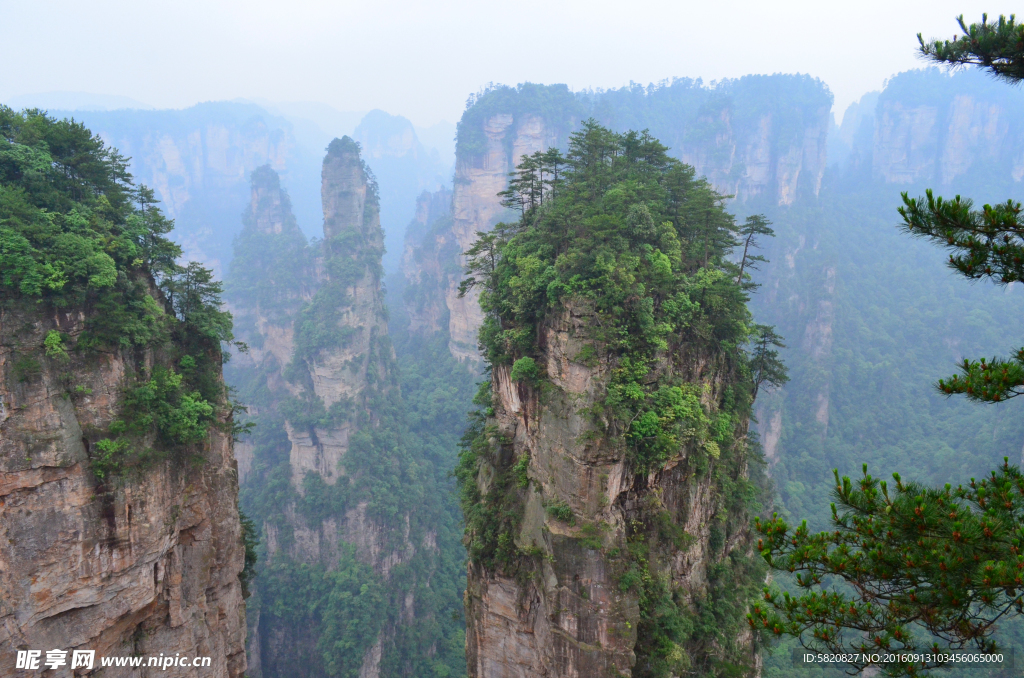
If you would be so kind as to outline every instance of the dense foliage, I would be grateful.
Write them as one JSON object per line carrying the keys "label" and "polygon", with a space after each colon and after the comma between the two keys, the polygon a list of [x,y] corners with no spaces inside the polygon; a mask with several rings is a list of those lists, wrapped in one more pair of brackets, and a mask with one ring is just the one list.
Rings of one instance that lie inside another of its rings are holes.
{"label": "dense foliage", "polygon": [[[794,530],[778,516],[757,526],[764,536],[758,546],[773,568],[796,573],[796,584],[808,591],[796,596],[767,590],[764,604],[755,605],[750,616],[751,625],[777,634],[786,633],[798,636],[810,630],[813,639],[807,643],[819,651],[848,654],[859,658],[849,663],[860,670],[872,664],[864,653],[936,653],[937,657],[891,663],[883,668],[890,675],[910,675],[945,664],[944,653],[968,647],[980,652],[996,651],[991,636],[995,623],[1009,612],[1024,612],[1024,530],[1021,526],[1021,513],[1024,508],[1024,475],[1006,462],[999,472],[963,487],[930,488],[917,483],[904,483],[897,473],[894,488],[866,473],[857,483],[836,474],[835,492],[840,508],[832,504],[834,531],[812,534],[805,521]],[[852,591],[816,589],[834,577],[852,585]]]}
{"label": "dense foliage", "polygon": [[[587,327],[588,344],[573,361],[594,367],[600,359],[613,365],[604,396],[590,410],[598,435],[621,442],[632,469],[641,474],[655,472],[685,452],[687,466],[699,477],[709,474],[724,505],[716,515],[708,567],[712,582],[706,594],[692,601],[666,577],[665,562],[689,539],[653,494],[631,516],[626,542],[604,553],[617,572],[621,591],[635,595],[640,605],[636,676],[666,676],[693,669],[710,676],[740,670],[737,637],[747,597],[753,593],[762,566],[736,549],[725,554],[724,543],[741,531],[762,494],[746,475],[755,452],[744,436],[753,390],[746,345],[753,329],[747,309],[746,274],[731,255],[741,229],[723,208],[723,198],[647,132],[617,134],[588,119],[570,137],[565,156],[553,149],[523,159],[502,195],[505,205],[518,211],[520,220],[480,234],[468,254],[468,269],[461,293],[477,287],[485,316],[479,339],[490,369],[508,369],[510,378],[543,395],[548,385],[543,367],[540,331],[569,307],[593,316]],[[515,544],[523,513],[529,455],[515,456],[493,419],[490,384],[482,385],[457,469],[471,565],[526,578],[542,553]],[[580,547],[603,550],[602,527],[574,514],[567,504],[553,503],[546,507],[550,517],[579,527]],[[716,362],[729,384],[714,396],[689,370],[686,358],[699,355]],[[785,374],[776,351],[763,353],[762,380],[781,384]],[[486,490],[477,483],[485,463],[490,470]],[[767,223],[759,218],[757,227],[762,235]]]}
{"label": "dense foliage", "polygon": [[[129,466],[173,452],[185,454],[206,442],[209,428],[218,422],[217,408],[227,406],[220,377],[221,342],[232,340],[232,317],[219,309],[221,288],[209,271],[194,263],[183,267],[174,262],[182,250],[165,236],[174,225],[157,210],[151,190],[133,184],[125,159],[80,124],[70,120],[56,120],[34,110],[18,113],[0,106],[0,297],[5,304],[36,303],[52,309],[70,307],[86,310],[85,331],[73,338],[50,330],[39,353],[64,364],[74,355],[85,359],[95,350],[155,350],[165,357],[149,367],[132,352],[125,353],[135,371],[126,387],[119,416],[90,449],[92,468],[102,481],[124,473]],[[35,358],[24,352],[19,359],[21,378],[30,378]]]}
{"label": "dense foliage", "polygon": [[[523,207],[520,224],[498,226],[469,249],[469,274],[461,291],[480,285],[484,321],[480,339],[490,365],[508,364],[525,373],[524,359],[533,360],[540,325],[551,312],[571,300],[591,305],[597,314],[594,340],[620,358],[604,407],[613,422],[608,433],[626,435],[638,470],[657,468],[687,441],[696,441],[705,454],[717,458],[720,445],[728,443],[734,423],[730,413],[707,414],[701,404],[699,387],[683,382],[650,387],[647,376],[666,350],[684,340],[731,348],[731,358],[745,367],[745,357],[739,347],[747,341],[749,320],[738,266],[726,257],[736,243],[736,226],[722,207],[722,199],[688,167],[669,157],[666,148],[647,134],[630,132],[620,136],[588,120],[571,138],[567,157],[551,151],[525,160],[510,186],[507,199]],[[732,393],[737,413],[749,407],[749,390]]]}
{"label": "dense foliage", "polygon": [[46,300],[57,306],[83,303],[110,294],[132,295],[127,286],[129,279],[149,272],[159,277],[172,271],[180,249],[164,237],[172,225],[153,206],[152,192],[132,184],[126,160],[80,124],[69,120],[55,120],[38,111],[17,112],[0,106],[0,236],[0,287],[6,295],[17,294]]}

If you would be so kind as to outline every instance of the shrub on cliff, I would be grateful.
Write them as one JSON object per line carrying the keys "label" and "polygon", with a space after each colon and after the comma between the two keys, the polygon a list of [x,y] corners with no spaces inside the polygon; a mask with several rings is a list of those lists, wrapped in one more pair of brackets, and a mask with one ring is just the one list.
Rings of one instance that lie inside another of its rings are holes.
{"label": "shrub on cliff", "polygon": [[[468,275],[459,292],[478,287],[485,318],[479,338],[491,365],[510,364],[518,379],[524,379],[527,362],[534,365],[539,326],[550,313],[573,300],[592,306],[596,314],[592,336],[616,361],[603,406],[612,424],[609,433],[626,435],[638,470],[656,469],[688,442],[695,442],[711,458],[732,438],[731,413],[706,414],[693,384],[652,382],[648,377],[656,363],[684,348],[722,350],[732,370],[746,373],[748,359],[742,348],[753,328],[746,306],[747,286],[743,270],[729,258],[741,230],[723,207],[723,199],[705,180],[695,178],[693,169],[668,156],[667,148],[645,132],[614,133],[589,120],[571,137],[566,157],[553,149],[524,159],[503,195],[506,205],[520,209],[521,219],[517,224],[502,224],[483,234],[469,251]],[[745,388],[732,394],[733,412],[748,410],[754,390]],[[776,370],[768,380],[774,383],[785,376]]]}

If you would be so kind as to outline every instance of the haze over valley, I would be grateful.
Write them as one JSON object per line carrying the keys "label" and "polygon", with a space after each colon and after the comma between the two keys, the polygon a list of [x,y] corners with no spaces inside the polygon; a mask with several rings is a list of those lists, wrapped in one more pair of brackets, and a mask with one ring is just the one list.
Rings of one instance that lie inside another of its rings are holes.
{"label": "haze over valley", "polygon": [[[232,4],[157,9],[111,4],[108,24],[70,4],[54,18],[22,5],[10,15],[66,35],[76,21],[97,31],[77,59],[57,48],[0,82],[0,677],[32,675],[48,655],[91,650],[97,676],[150,675],[101,657],[210,657],[207,675],[254,678],[832,676],[862,675],[1012,676],[1024,641],[1019,592],[1024,561],[1024,423],[1016,397],[1024,388],[1020,199],[1024,189],[1024,29],[992,7],[949,5],[841,8],[737,3],[727,12],[645,3],[636,6],[456,7]],[[150,42],[128,30],[117,55],[99,38],[118,28],[151,26]],[[809,652],[844,653],[845,663],[808,662]],[[201,675],[179,661],[165,675]],[[940,653],[981,653],[977,664]]]}

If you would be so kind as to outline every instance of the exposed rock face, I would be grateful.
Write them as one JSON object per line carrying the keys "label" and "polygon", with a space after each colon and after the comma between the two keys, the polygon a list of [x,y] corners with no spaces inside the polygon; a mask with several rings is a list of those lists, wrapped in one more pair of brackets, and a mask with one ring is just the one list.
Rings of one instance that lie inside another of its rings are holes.
{"label": "exposed rock face", "polygon": [[718,127],[718,133],[713,137],[682,144],[677,155],[686,163],[694,167],[698,176],[705,176],[718,191],[742,201],[764,196],[773,197],[779,205],[792,205],[797,198],[801,186],[806,186],[809,193],[818,194],[826,165],[828,125],[828,108],[823,107],[810,123],[783,137],[782,130],[793,123],[776,112],[766,112],[758,116],[755,123],[736,130],[731,109],[725,108],[714,118],[706,118],[700,122]]}
{"label": "exposed rock face", "polygon": [[852,105],[845,115],[840,135],[852,152],[845,169],[848,174],[858,172],[875,180],[897,185],[966,186],[983,189],[1024,181],[1024,151],[1020,151],[1024,130],[1016,113],[1024,102],[1020,92],[990,79],[980,72],[963,71],[948,75],[933,68],[901,73],[890,80],[883,92],[866,95],[862,102]]}
{"label": "exposed rock face", "polygon": [[1024,152],[1017,152],[1006,158],[1020,133],[1011,123],[1014,113],[1002,102],[986,101],[975,93],[953,95],[947,101],[920,103],[897,100],[883,96],[876,111],[873,162],[874,174],[888,183],[908,184],[923,181],[932,181],[944,185],[950,185],[980,165],[1006,165],[1015,182],[1024,178]]}
{"label": "exposed rock face", "polygon": [[[245,562],[237,504],[237,477],[230,434],[213,428],[200,465],[169,461],[156,464],[117,484],[99,483],[89,468],[90,449],[119,413],[124,379],[134,363],[131,357],[118,351],[86,357],[73,353],[68,365],[45,357],[41,347],[48,330],[67,332],[74,343],[87,318],[79,311],[63,311],[41,318],[36,307],[0,306],[0,654],[5,660],[1,675],[13,675],[15,649],[90,649],[101,655],[172,655],[212,657],[211,676],[236,677],[245,673],[245,610],[239,576]],[[94,675],[115,676],[138,675],[129,669],[102,669]],[[166,675],[194,675],[194,669],[170,669]],[[25,360],[34,360],[40,369],[25,372]],[[144,362],[151,365],[160,358],[148,353]]]}
{"label": "exposed rock face", "polygon": [[[496,366],[493,375],[495,437],[504,439],[498,459],[528,459],[529,489],[515,546],[537,555],[531,576],[513,578],[471,562],[467,592],[467,656],[470,677],[503,678],[633,676],[640,611],[636,594],[624,592],[618,583],[625,569],[623,558],[635,521],[649,520],[652,512],[667,511],[690,538],[685,546],[668,546],[662,571],[656,571],[652,556],[652,576],[667,576],[671,589],[689,603],[705,595],[709,570],[745,538],[742,528],[717,545],[710,535],[723,511],[723,500],[709,474],[695,473],[686,450],[648,477],[631,473],[622,438],[599,434],[587,409],[603,396],[615,361],[604,358],[587,366],[575,361],[591,339],[594,315],[587,307],[575,302],[542,328],[543,364],[553,387],[542,396],[534,389],[511,380],[508,366]],[[704,404],[717,402],[728,382],[720,359],[712,355],[681,355],[661,366],[690,381],[704,383]],[[478,474],[478,485],[485,493],[500,470],[484,461]],[[575,519],[562,521],[545,507],[567,505]],[[749,639],[742,640],[752,665],[756,663]]]}
{"label": "exposed rock face", "polygon": [[[802,346],[807,355],[818,365],[822,365],[831,358],[833,339],[833,327],[835,319],[835,305],[834,300],[836,276],[836,266],[826,266],[822,272],[824,284],[817,302],[814,318],[806,326]],[[815,419],[822,428],[821,437],[823,443],[826,438],[828,429],[831,382],[826,380],[820,387],[815,397],[816,403]]]}
{"label": "exposed rock face", "polygon": [[[274,509],[284,520],[263,525],[269,560],[336,568],[346,548],[354,547],[356,556],[387,582],[394,567],[408,561],[419,548],[410,542],[408,517],[403,531],[380,523],[371,513],[365,500],[346,504],[344,510],[312,519],[296,506],[296,499],[306,492],[306,479],[314,478],[333,488],[361,482],[344,467],[353,436],[362,429],[378,427],[381,414],[370,405],[373,399],[397,394],[393,351],[388,340],[381,281],[382,232],[375,186],[360,157],[358,145],[348,137],[332,142],[323,163],[322,184],[324,239],[308,256],[304,278],[309,285],[281,286],[286,303],[276,314],[265,313],[249,298],[240,312],[256,315],[245,338],[256,346],[244,367],[259,374],[269,392],[265,413],[279,411],[287,398],[317,400],[331,416],[311,422],[284,415],[280,420],[290,445],[288,475],[293,494],[287,504]],[[260,676],[320,676],[325,672],[312,630],[287,626],[271,614],[262,613],[257,638],[249,647],[250,654],[259,653]],[[263,178],[253,175],[253,198],[243,234],[270,236],[286,229],[298,230],[291,215],[278,213],[288,203],[277,182],[269,182],[266,191],[257,185]],[[386,625],[364,655],[360,677],[378,677],[385,644],[396,630]],[[247,482],[258,483],[261,479],[247,476]],[[262,246],[274,246],[268,238]],[[416,600],[408,600],[410,611]]]}
{"label": "exposed rock face", "polygon": [[[324,160],[322,190],[324,213],[324,255],[350,262],[356,273],[346,273],[345,280],[333,279],[331,270],[325,271],[321,283],[344,285],[345,304],[337,329],[347,337],[342,345],[332,350],[320,350],[304,360],[316,395],[328,409],[337,402],[358,399],[367,384],[367,371],[372,367],[381,374],[385,369],[380,361],[371,359],[371,344],[387,334],[381,285],[380,257],[383,250],[383,235],[375,200],[367,202],[369,184],[355,144],[346,138],[347,146],[335,141]],[[289,435],[293,443],[291,457],[294,482],[299,485],[307,472],[317,473],[330,484],[336,483],[352,429],[349,422],[333,428],[314,427],[307,431],[290,428]]]}
{"label": "exposed rock face", "polygon": [[461,250],[451,231],[452,192],[445,188],[433,193],[425,192],[418,197],[415,219],[407,227],[401,263],[401,269],[404,280],[403,303],[410,320],[409,331],[423,335],[430,335],[447,330],[448,310],[444,297],[436,292],[448,285],[448,273],[458,261]]}

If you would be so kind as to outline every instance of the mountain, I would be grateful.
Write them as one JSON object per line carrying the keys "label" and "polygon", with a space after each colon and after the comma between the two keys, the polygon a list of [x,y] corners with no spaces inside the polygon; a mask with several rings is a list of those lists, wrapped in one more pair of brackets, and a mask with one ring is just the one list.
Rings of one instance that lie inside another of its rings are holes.
{"label": "mountain", "polygon": [[238,678],[245,674],[245,588],[251,574],[251,559],[238,509],[238,484],[233,449],[233,409],[221,377],[222,343],[231,340],[231,318],[219,309],[219,287],[202,268],[174,269],[177,246],[163,237],[170,225],[134,186],[118,157],[81,125],[0,108],[0,244],[0,568],[0,650],[6,658],[26,649],[90,650],[102,656],[210,657],[210,676]]}
{"label": "mountain", "polygon": [[236,244],[226,294],[250,353],[233,362],[227,378],[248,405],[256,430],[238,448],[243,507],[257,522],[264,537],[261,566],[250,613],[253,620],[249,675],[266,677],[334,674],[367,676],[422,675],[425,670],[461,674],[463,631],[452,615],[460,606],[458,540],[454,512],[447,507],[449,466],[435,469],[436,453],[414,423],[402,396],[403,375],[391,344],[383,300],[381,259],[384,245],[378,188],[355,140],[345,137],[331,141],[322,165],[323,239],[307,242],[291,211],[290,201],[274,169],[266,165],[251,174],[251,204]]}
{"label": "mountain", "polygon": [[442,163],[439,153],[433,149],[429,150],[421,143],[411,122],[404,117],[391,115],[381,110],[374,110],[365,115],[352,135],[361,145],[363,155],[374,174],[380,187],[381,219],[385,226],[385,252],[383,261],[384,269],[389,274],[397,270],[405,236],[404,227],[413,217],[415,198],[422,190],[433,191],[451,182],[448,168]]}
{"label": "mountain", "polygon": [[[572,136],[557,181],[542,189],[533,181],[529,206],[518,221],[481,239],[469,259],[485,317],[479,337],[491,381],[477,399],[481,407],[464,442],[459,468],[469,561],[467,597],[467,658],[470,676],[658,676],[756,673],[758,660],[743,611],[763,581],[765,566],[752,547],[749,523],[765,498],[759,451],[746,437],[753,387],[742,342],[747,312],[726,236],[734,224],[712,188],[647,134],[617,135],[591,121]],[[560,165],[548,159],[552,176]]]}
{"label": "mountain", "polygon": [[[778,204],[791,204],[801,196],[816,196],[824,173],[831,95],[821,82],[804,76],[750,76],[708,87],[695,80],[677,79],[666,85],[646,88],[639,86],[597,93],[572,94],[564,85],[545,86],[530,84],[493,88],[472,99],[459,125],[451,227],[434,235],[436,242],[419,246],[451,256],[451,247],[462,253],[470,247],[479,231],[487,231],[499,220],[511,218],[496,195],[505,188],[509,174],[522,157],[551,147],[564,149],[569,133],[590,116],[614,130],[648,129],[670,147],[669,153],[694,167],[698,176],[706,176],[718,191],[746,200],[760,197]],[[406,259],[417,262],[404,272],[408,280],[422,279],[421,266],[445,274],[434,289],[417,292],[414,296],[443,298],[449,317],[448,337],[452,354],[461,361],[479,365],[476,334],[482,320],[475,296],[458,297],[463,258],[430,261],[426,254]]]}

